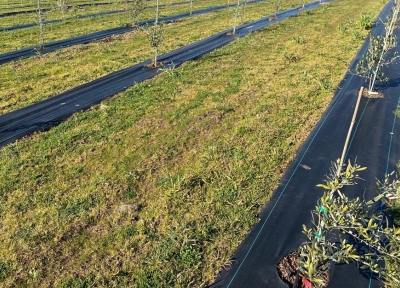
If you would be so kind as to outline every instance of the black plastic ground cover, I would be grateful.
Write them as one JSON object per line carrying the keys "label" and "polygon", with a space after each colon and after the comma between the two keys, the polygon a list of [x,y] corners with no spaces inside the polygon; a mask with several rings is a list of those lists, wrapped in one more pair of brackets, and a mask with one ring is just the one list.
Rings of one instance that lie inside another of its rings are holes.
{"label": "black plastic ground cover", "polygon": [[[0,14],[0,18],[11,16],[23,14],[35,13],[38,10],[34,9],[30,9],[32,10],[16,11],[12,12],[8,12]],[[48,9],[42,9],[42,11],[46,12],[51,10],[50,8]]]}
{"label": "black plastic ground cover", "polygon": [[[31,10],[16,11],[12,12],[8,12],[0,14],[0,18],[11,16],[13,16],[23,14],[27,14],[36,13],[37,11],[37,9],[29,9]],[[96,3],[90,4],[92,3],[83,4],[81,4],[75,5],[79,8],[81,8],[89,6],[94,6],[111,5],[115,3],[102,2],[104,3]],[[45,12],[53,9],[47,8],[41,10]],[[73,8],[73,6],[68,6],[68,10],[69,9]]]}
{"label": "black plastic ground cover", "polygon": [[[231,288],[256,287],[266,287],[281,288],[288,287],[278,277],[276,266],[281,258],[298,247],[306,238],[302,233],[302,224],[311,225],[311,210],[315,209],[317,199],[324,191],[315,185],[323,183],[333,160],[340,158],[348,131],[356,102],[359,88],[366,85],[364,80],[349,73],[345,77],[325,113],[299,150],[270,199],[259,215],[260,221],[249,233],[232,258],[232,267],[220,273],[212,288],[227,287]],[[385,70],[386,75],[391,79],[388,83],[377,87],[384,95],[384,99],[374,99],[362,98],[355,126],[346,158],[368,168],[366,171],[360,172],[360,176],[366,180],[360,180],[358,185],[342,190],[350,197],[361,197],[365,194],[366,200],[376,196],[376,179],[383,180],[386,173],[397,170],[396,165],[400,159],[400,120],[393,114],[400,102],[400,61],[396,61]],[[384,286],[368,271],[360,271],[354,263],[350,265],[332,265],[328,288],[363,288]],[[360,50],[350,67],[354,68],[360,57],[367,50],[368,40]],[[387,5],[380,14],[380,19],[385,19],[393,6],[393,2]],[[378,21],[372,32],[381,35],[384,30],[383,24]]]}
{"label": "black plastic ground cover", "polygon": [[[135,29],[131,27],[117,27],[75,37],[52,42],[44,44],[42,48],[39,50],[34,46],[1,54],[0,55],[0,65],[11,62],[39,55],[47,54],[56,50],[81,44],[86,44],[104,39],[115,35],[119,35],[133,31]],[[193,16],[204,14],[217,11],[237,5],[233,4],[228,6],[218,6],[197,10],[192,12],[191,16],[189,12],[176,15],[159,18],[159,22],[170,23]],[[154,25],[155,19],[143,21],[138,24],[140,26],[150,26]],[[262,2],[265,0],[256,0],[245,4],[247,5]]]}
{"label": "black plastic ground cover", "polygon": [[[89,18],[101,16],[117,14],[126,12],[126,10],[122,9],[118,10],[108,11],[103,12],[95,13],[84,15],[80,15],[63,19],[59,19],[49,20],[43,22],[44,24],[48,24],[66,21],[70,20],[79,19]],[[28,23],[30,24],[25,24],[6,27],[4,27],[0,28],[0,32],[16,30],[37,26],[37,23]],[[191,3],[189,2],[178,2],[180,3],[164,4],[159,5],[160,8],[170,6],[177,6]],[[21,11],[17,12],[9,12],[12,13],[23,14],[29,12],[24,11]],[[145,8],[148,9],[153,9],[156,7],[154,6],[149,6]],[[42,11],[48,11],[51,9],[42,9]],[[37,10],[33,10],[29,13],[37,12]],[[85,6],[89,6],[91,4],[85,4]],[[101,3],[103,4],[96,4],[99,5],[103,5],[106,3]],[[16,15],[17,14],[12,14],[12,15]]]}
{"label": "black plastic ground cover", "polygon": [[[80,15],[63,19],[58,19],[48,20],[43,22],[44,24],[48,24],[61,22],[76,19],[81,19],[95,17],[109,15],[121,13],[126,12],[125,10],[114,10],[112,11],[111,11],[96,13],[84,15]],[[6,27],[0,28],[0,32],[2,32],[16,30],[33,27],[39,25],[36,23],[27,23],[29,24],[24,24]]]}
{"label": "black plastic ground cover", "polygon": [[[151,78],[162,72],[160,69],[148,67],[150,60],[141,63],[125,69],[118,71],[75,88],[53,97],[21,109],[0,115],[0,147],[19,139],[36,131],[44,131],[58,124],[76,112],[87,109],[103,100],[112,96],[138,83]],[[165,54],[159,57],[159,61],[165,62],[167,67],[174,65],[177,67],[187,61],[197,59],[204,55],[254,31],[259,30],[277,22],[299,14],[301,12],[296,8],[278,13],[278,20],[269,21],[269,16],[237,27],[236,35],[226,35],[232,30],[227,30],[205,39]],[[304,10],[309,10],[319,6],[319,2],[314,2],[306,5]]]}

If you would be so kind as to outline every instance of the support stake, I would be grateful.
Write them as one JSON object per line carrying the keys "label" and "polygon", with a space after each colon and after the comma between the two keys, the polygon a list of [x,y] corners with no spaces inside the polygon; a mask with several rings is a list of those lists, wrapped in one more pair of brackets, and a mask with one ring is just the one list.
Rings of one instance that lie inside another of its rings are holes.
{"label": "support stake", "polygon": [[350,126],[348,132],[346,140],[338,168],[337,175],[339,177],[343,165],[344,159],[348,146],[350,138],[355,121],[358,110],[361,97],[363,93],[364,87],[361,87],[361,88],[359,91],[357,102],[355,108]]}

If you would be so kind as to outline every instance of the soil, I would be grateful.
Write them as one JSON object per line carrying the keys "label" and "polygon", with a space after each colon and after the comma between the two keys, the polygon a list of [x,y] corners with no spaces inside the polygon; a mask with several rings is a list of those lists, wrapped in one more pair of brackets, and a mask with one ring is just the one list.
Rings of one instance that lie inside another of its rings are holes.
{"label": "soil", "polygon": [[363,94],[364,97],[371,98],[384,98],[382,93],[378,92],[376,94],[376,92],[372,94],[368,93],[368,89],[364,89]]}
{"label": "soil", "polygon": [[[289,253],[281,259],[277,265],[277,271],[280,278],[287,284],[289,288],[305,288],[316,287],[312,285],[310,287],[310,282],[304,278],[297,276],[300,263],[300,252],[296,250]],[[321,270],[321,277],[323,281],[324,281],[326,285],[320,288],[324,288],[328,285],[329,279],[329,267],[328,263],[324,263],[324,264],[320,266],[319,270]]]}
{"label": "soil", "polygon": [[165,62],[157,62],[157,66],[156,64],[155,66],[153,61],[152,63],[148,64],[147,67],[152,68],[163,67],[165,64]]}

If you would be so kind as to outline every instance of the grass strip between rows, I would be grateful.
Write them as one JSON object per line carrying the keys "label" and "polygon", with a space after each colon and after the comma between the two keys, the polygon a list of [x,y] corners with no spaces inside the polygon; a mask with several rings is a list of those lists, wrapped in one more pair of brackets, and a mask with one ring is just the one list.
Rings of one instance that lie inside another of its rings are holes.
{"label": "grass strip between rows", "polygon": [[211,283],[251,227],[258,221],[257,214],[276,186],[283,172],[300,145],[321,115],[367,33],[357,26],[360,13],[377,14],[384,4],[379,2],[337,0],[330,4],[292,18],[245,37],[196,61],[186,63],[180,68],[135,86],[114,98],[76,115],[57,127],[0,149],[0,244],[0,280],[3,287],[21,286],[68,287],[94,286],[101,287],[203,287]]}
{"label": "grass strip between rows", "polygon": [[[2,65],[3,74],[0,83],[0,114],[6,113],[50,97],[108,74],[144,61],[152,57],[154,52],[150,48],[147,31],[136,31],[85,45],[79,45],[40,56]],[[189,18],[177,23],[165,25],[165,42],[160,48],[160,55],[215,34],[231,27],[233,21],[232,17],[233,9],[229,9]],[[273,8],[270,2],[248,5],[243,19],[246,23],[264,17],[272,12]],[[290,8],[295,7],[299,0],[292,0],[287,2]]]}

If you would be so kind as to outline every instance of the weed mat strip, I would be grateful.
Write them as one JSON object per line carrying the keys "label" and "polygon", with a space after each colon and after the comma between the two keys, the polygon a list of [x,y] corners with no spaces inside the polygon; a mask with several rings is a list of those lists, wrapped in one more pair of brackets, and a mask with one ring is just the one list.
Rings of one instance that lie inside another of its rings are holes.
{"label": "weed mat strip", "polygon": [[[87,109],[103,100],[112,96],[138,83],[151,78],[162,72],[160,69],[148,67],[150,60],[149,60],[133,66],[110,74],[80,86],[43,101],[9,113],[0,116],[0,147],[19,139],[36,131],[42,131],[58,124],[76,112]],[[205,39],[160,56],[159,60],[167,65],[163,68],[176,67],[187,61],[197,59],[204,55],[254,31],[262,29],[270,25],[296,15],[302,12],[295,8],[278,13],[278,19],[271,21],[266,17],[237,27],[236,35],[228,35],[231,30],[227,30]],[[306,10],[315,8],[319,6],[319,2],[314,2],[306,5]]]}
{"label": "weed mat strip", "polygon": [[[131,27],[118,27],[116,28],[107,29],[84,35],[47,43],[45,43],[41,49],[33,46],[22,49],[0,54],[0,65],[3,64],[39,55],[47,54],[56,50],[65,48],[81,44],[86,44],[104,39],[115,35],[119,35],[133,31],[135,29]],[[236,6],[236,4],[232,4],[228,6],[217,6],[193,11],[191,16],[189,12],[160,18],[158,22],[170,23],[193,16],[209,13],[231,7]],[[142,21],[137,25],[144,27],[154,25],[155,21],[153,18],[152,20]],[[257,0],[248,4],[253,4],[265,1],[263,0]]]}
{"label": "weed mat strip", "polygon": [[[364,85],[364,80],[348,72],[341,83],[329,107],[299,150],[294,160],[284,174],[277,189],[272,195],[271,199],[264,207],[259,216],[261,220],[249,233],[233,256],[231,268],[221,272],[215,283],[210,287],[288,287],[279,277],[276,267],[281,258],[298,248],[307,238],[302,232],[302,225],[311,225],[311,210],[315,209],[317,198],[322,195],[323,190],[315,186],[324,181],[333,161],[340,157],[356,103],[359,88]],[[353,162],[357,159],[357,164],[368,168],[359,175],[365,180],[343,190],[349,198],[364,197],[369,200],[376,196],[376,179],[383,180],[387,172],[395,171],[400,154],[400,138],[391,136],[400,132],[400,124],[394,120],[395,116],[393,112],[397,108],[400,95],[400,88],[398,84],[389,82],[377,87],[385,96],[381,99],[361,98],[360,110],[364,111],[357,116],[356,128],[353,132],[351,145],[348,149],[347,158]],[[381,287],[382,283],[368,271],[358,269],[356,265],[332,265],[330,273],[329,287],[352,287],[356,288]],[[367,39],[350,66],[353,70],[370,43]],[[397,79],[396,63],[384,69],[384,73],[391,79]],[[378,19],[385,19],[394,5],[391,1],[382,11]],[[373,34],[382,34],[385,26],[377,20],[373,30]]]}

